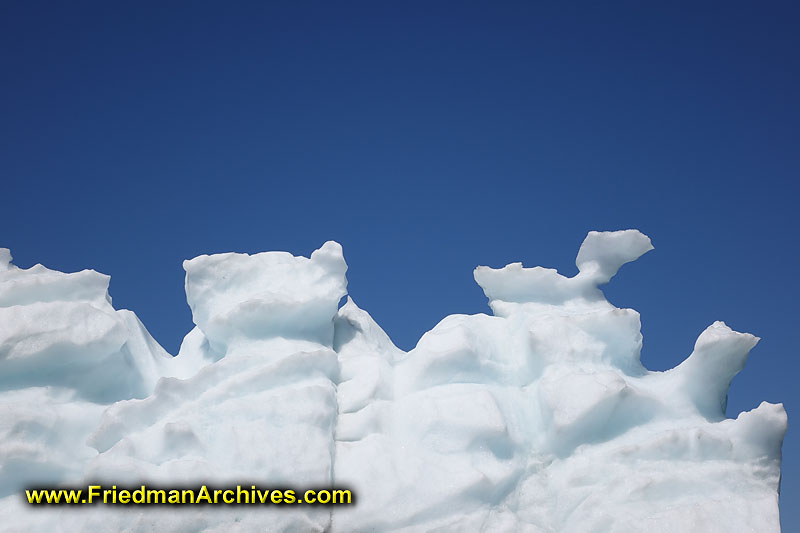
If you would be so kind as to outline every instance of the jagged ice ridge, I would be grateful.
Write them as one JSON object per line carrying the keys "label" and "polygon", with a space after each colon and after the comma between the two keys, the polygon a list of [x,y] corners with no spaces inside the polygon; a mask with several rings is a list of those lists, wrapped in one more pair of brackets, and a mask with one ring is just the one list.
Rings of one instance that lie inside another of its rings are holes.
{"label": "jagged ice ridge", "polygon": [[[765,403],[730,420],[725,416],[728,386],[759,339],[715,322],[700,335],[689,358],[667,372],[650,372],[639,362],[642,339],[638,312],[610,305],[598,286],[608,282],[622,266],[652,249],[649,238],[635,230],[611,232],[590,232],[577,254],[578,275],[568,278],[551,269],[512,264],[500,269],[477,267],[474,276],[489,300],[493,315],[449,315],[407,352],[398,349],[372,318],[346,295],[346,266],[340,244],[328,242],[306,259],[283,252],[204,255],[184,262],[187,298],[196,327],[185,337],[177,357],[170,356],[150,335],[132,311],[114,309],[107,292],[109,277],[91,270],[66,274],[37,265],[25,270],[12,265],[10,251],[0,248],[0,529],[10,531],[472,531],[579,532],[778,531],[781,446],[788,422],[783,406]],[[47,510],[26,505],[19,493],[26,486],[49,483],[77,485],[93,480],[121,485],[261,482],[273,486],[349,486],[357,495],[356,506],[267,509],[249,507],[159,508],[61,507]]]}

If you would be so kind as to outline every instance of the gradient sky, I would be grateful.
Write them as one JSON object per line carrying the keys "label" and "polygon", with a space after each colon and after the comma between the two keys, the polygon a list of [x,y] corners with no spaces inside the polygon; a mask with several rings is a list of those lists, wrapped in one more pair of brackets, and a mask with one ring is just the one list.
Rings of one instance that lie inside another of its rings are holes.
{"label": "gradient sky", "polygon": [[643,363],[655,371],[673,367],[690,353],[697,335],[716,319],[763,338],[730,393],[729,417],[767,400],[786,404],[791,424],[784,446],[782,518],[785,531],[800,529],[800,461],[794,424],[798,393],[798,200],[800,169],[800,3],[786,2],[583,2],[236,2],[39,3],[0,2],[0,246],[10,247],[19,267],[40,263],[65,272],[91,268],[110,274],[115,307],[133,309],[156,338],[173,354],[193,324],[183,291],[182,260],[207,252],[284,250],[306,255],[330,238],[342,243],[349,266],[350,295],[406,350],[447,314],[490,312],[471,271],[479,263],[499,267],[517,260],[575,274],[574,258],[586,231],[637,228],[651,236],[656,249],[622,270],[605,291],[613,303],[641,312],[644,338]]}

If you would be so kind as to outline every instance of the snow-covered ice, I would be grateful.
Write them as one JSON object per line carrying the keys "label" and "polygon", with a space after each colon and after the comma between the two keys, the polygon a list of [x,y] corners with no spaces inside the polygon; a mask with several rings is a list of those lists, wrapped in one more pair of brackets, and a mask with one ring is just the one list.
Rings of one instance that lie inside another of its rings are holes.
{"label": "snow-covered ice", "polygon": [[[9,250],[0,248],[0,523],[4,531],[488,531],[575,532],[778,531],[781,446],[788,422],[782,405],[764,404],[731,420],[725,416],[728,387],[759,339],[716,322],[703,331],[686,361],[666,372],[649,372],[640,362],[642,339],[638,312],[609,304],[599,287],[612,279],[620,267],[652,249],[649,238],[635,230],[589,233],[577,255],[578,274],[571,278],[542,267],[475,268],[474,276],[489,300],[493,315],[451,315],[427,332],[409,353],[398,349],[379,325],[346,294],[346,265],[340,245],[329,241],[307,259],[282,252],[201,256],[185,262],[187,298],[196,327],[186,336],[177,357],[166,354],[131,311],[114,309],[107,292],[109,277],[90,270],[65,275],[39,265],[25,270],[13,266]],[[77,486],[91,482],[124,485],[250,484],[300,487],[345,486],[357,495],[353,506],[270,508],[208,506],[188,509],[108,506],[40,508],[23,503],[22,488],[50,483]]]}

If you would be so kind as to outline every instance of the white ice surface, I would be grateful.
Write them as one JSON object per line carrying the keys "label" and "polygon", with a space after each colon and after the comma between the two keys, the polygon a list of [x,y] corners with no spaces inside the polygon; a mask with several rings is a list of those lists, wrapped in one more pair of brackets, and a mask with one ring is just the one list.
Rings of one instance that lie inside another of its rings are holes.
{"label": "white ice surface", "polygon": [[[12,265],[9,250],[0,248],[0,511],[2,531],[543,531],[703,531],[779,531],[778,495],[782,440],[788,423],[782,405],[764,404],[731,420],[725,416],[728,387],[759,339],[715,322],[701,334],[690,357],[667,372],[648,372],[638,359],[642,344],[638,312],[612,306],[597,286],[608,283],[622,265],[653,249],[649,239],[637,231],[590,232],[577,255],[578,274],[570,279],[550,269],[512,264],[500,269],[477,267],[474,273],[495,315],[447,316],[406,353],[350,298],[339,308],[346,291],[346,266],[340,245],[330,241],[306,259],[283,252],[202,256],[185,262],[187,298],[196,324],[173,359],[156,343],[131,311],[113,309],[107,291],[109,278],[90,270],[67,275],[38,265],[24,271]],[[257,484],[306,488],[343,485],[356,493],[355,506],[271,508],[234,507],[171,508],[63,507],[44,509],[23,504],[22,488],[51,483],[79,486],[90,481],[121,485]]]}

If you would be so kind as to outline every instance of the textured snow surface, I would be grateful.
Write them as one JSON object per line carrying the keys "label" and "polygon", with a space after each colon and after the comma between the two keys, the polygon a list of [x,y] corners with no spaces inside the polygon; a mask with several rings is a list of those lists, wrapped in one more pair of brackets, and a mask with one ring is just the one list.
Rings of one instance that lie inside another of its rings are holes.
{"label": "textured snow surface", "polygon": [[[778,531],[781,446],[788,422],[782,405],[764,404],[731,420],[724,416],[728,387],[759,339],[715,322],[701,334],[688,358],[673,370],[651,373],[639,361],[642,339],[638,312],[611,305],[597,286],[609,282],[621,266],[653,248],[648,238],[635,230],[589,233],[577,256],[578,275],[568,279],[551,269],[512,264],[500,269],[477,267],[474,274],[495,315],[452,315],[442,320],[408,353],[397,348],[378,325],[346,295],[346,266],[340,245],[329,241],[307,259],[282,252],[201,256],[185,262],[187,298],[196,326],[185,338],[177,357],[169,356],[130,311],[113,309],[107,292],[109,277],[93,271],[64,274],[38,265],[24,271],[12,265],[10,251],[0,248],[0,523],[2,531],[488,531],[575,532]],[[250,484],[307,488],[344,485],[358,497],[354,506],[270,508],[242,507],[29,507],[20,496],[22,488],[49,483],[79,486],[90,481],[121,485]]]}

